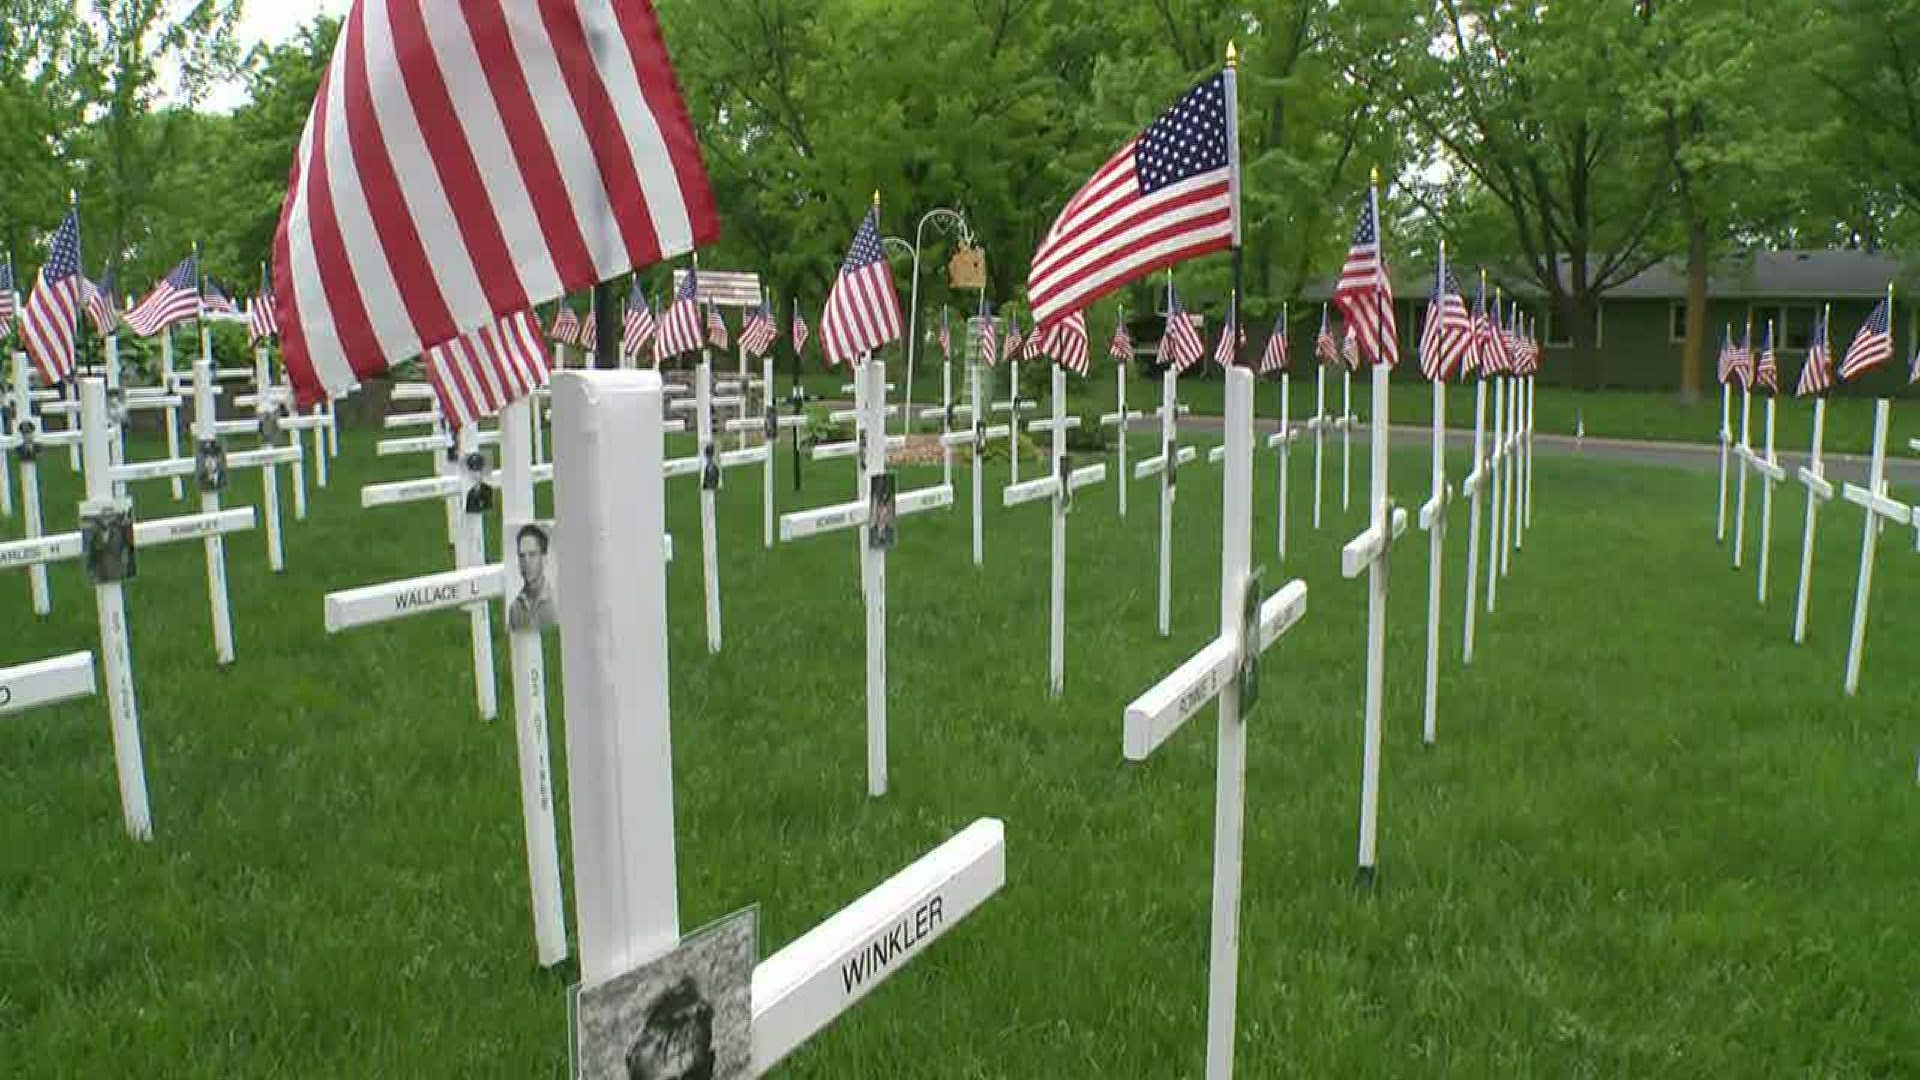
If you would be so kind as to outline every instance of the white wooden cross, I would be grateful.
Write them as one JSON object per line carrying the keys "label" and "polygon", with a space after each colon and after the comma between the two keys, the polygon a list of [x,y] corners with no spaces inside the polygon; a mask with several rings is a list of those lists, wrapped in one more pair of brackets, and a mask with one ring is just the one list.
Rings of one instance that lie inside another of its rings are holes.
{"label": "white wooden cross", "polygon": [[1173,510],[1176,496],[1178,467],[1198,459],[1195,448],[1177,446],[1177,417],[1180,412],[1177,385],[1178,373],[1170,363],[1162,373],[1162,404],[1158,414],[1161,424],[1161,453],[1136,464],[1134,479],[1160,476],[1160,527],[1157,625],[1159,636],[1170,637]]}
{"label": "white wooden cross", "polygon": [[886,435],[884,362],[870,358],[856,370],[856,404],[863,412],[858,442],[860,467],[857,472],[855,499],[850,502],[782,515],[780,536],[783,542],[846,529],[859,529],[863,595],[866,617],[866,709],[868,744],[868,793],[875,798],[887,792],[886,645],[886,550],[892,539],[894,522],[885,517],[903,518],[916,513],[952,507],[953,487],[944,484],[896,494],[890,502],[880,496],[892,489],[893,476],[888,470],[888,447],[895,441]]}
{"label": "white wooden cross", "polygon": [[[744,396],[717,397],[713,391],[712,367],[706,347],[695,370],[695,396],[692,402],[675,402],[674,409],[694,412],[697,454],[668,468],[667,476],[696,476],[700,485],[703,577],[708,651],[717,654],[722,647],[721,597],[720,593],[716,501],[724,469],[754,464],[770,466],[773,444],[721,453],[714,431],[714,410],[719,407],[744,409]],[[770,500],[772,485],[768,482],[766,496]]]}
{"label": "white wooden cross", "polygon": [[1370,882],[1375,871],[1384,685],[1388,583],[1392,545],[1407,528],[1407,511],[1393,506],[1389,486],[1389,366],[1377,363],[1372,368],[1373,390],[1371,430],[1371,511],[1369,528],[1343,548],[1342,574],[1349,580],[1368,573],[1369,592],[1363,771],[1359,850],[1359,866],[1362,879]]}
{"label": "white wooden cross", "polygon": [[1770,573],[1770,555],[1774,489],[1777,484],[1785,481],[1786,474],[1776,455],[1775,430],[1777,398],[1771,394],[1765,400],[1765,456],[1748,451],[1749,466],[1759,474],[1764,484],[1761,490],[1761,519],[1760,554],[1757,569],[1757,600],[1763,606],[1767,603]]}
{"label": "white wooden cross", "polygon": [[1305,581],[1293,580],[1271,596],[1259,596],[1260,577],[1252,571],[1253,375],[1237,365],[1226,372],[1225,444],[1227,448],[1223,488],[1220,635],[1154,687],[1126,706],[1122,746],[1126,760],[1141,763],[1210,702],[1219,701],[1206,1071],[1209,1080],[1224,1080],[1232,1075],[1236,1019],[1248,711],[1255,704],[1242,696],[1258,689],[1259,656],[1305,617],[1308,591]]}
{"label": "white wooden cross", "polygon": [[[763,466],[763,546],[770,550],[775,543],[777,519],[774,493],[776,475],[777,441],[780,430],[805,427],[806,418],[803,412],[781,415],[772,393],[774,382],[774,359],[770,352],[762,357],[761,396],[764,414],[761,418],[743,417],[729,420],[726,425],[728,430],[740,433],[741,445],[736,453],[728,456],[737,464],[745,464],[757,455]],[[763,433],[761,447],[750,449],[745,446],[746,435],[753,430]]]}
{"label": "white wooden cross", "polygon": [[1472,470],[1462,483],[1462,491],[1470,499],[1468,563],[1464,602],[1463,663],[1470,665],[1474,658],[1481,544],[1481,516],[1482,494],[1490,488],[1490,464],[1486,447],[1487,379],[1483,373],[1476,383]]}
{"label": "white wooden cross", "polygon": [[988,425],[985,413],[980,359],[988,317],[982,316],[969,320],[968,370],[969,394],[966,409],[971,425],[965,430],[949,430],[942,435],[943,454],[950,455],[954,448],[965,446],[972,449],[972,549],[974,566],[979,567],[984,565],[983,528],[984,481],[984,456],[986,444],[993,439],[1012,439],[1012,425]]}
{"label": "white wooden cross", "polygon": [[[25,353],[13,352],[10,410],[13,431],[5,440],[8,452],[19,464],[25,537],[31,541],[45,535],[38,471],[39,454],[47,448],[74,444],[80,439],[80,432],[73,430],[47,432],[35,407],[36,403],[55,404],[41,401],[31,387],[31,365]],[[32,608],[36,616],[45,617],[51,613],[50,585],[44,565],[33,564],[28,569]]]}
{"label": "white wooden cross", "polygon": [[1280,413],[1278,430],[1268,438],[1268,447],[1277,450],[1277,556],[1284,564],[1288,551],[1288,534],[1290,447],[1297,434],[1291,425],[1290,396],[1291,372],[1282,368],[1279,379],[1280,395]]}
{"label": "white wooden cross", "polygon": [[[1722,392],[1722,412],[1718,434],[1719,454],[1716,543],[1725,542],[1728,505],[1728,473],[1732,443],[1731,416],[1731,382],[1724,372],[1721,380]],[[1730,326],[1726,332],[1730,341]]]}
{"label": "white wooden cross", "polygon": [[1531,529],[1534,490],[1533,483],[1535,454],[1534,449],[1535,427],[1535,402],[1537,387],[1537,374],[1529,373],[1526,378],[1525,403],[1522,423],[1524,443],[1524,486],[1522,504],[1524,508],[1523,529],[1522,536]]}
{"label": "white wooden cross", "polygon": [[[115,484],[130,467],[111,464],[115,423],[109,411],[104,381],[97,378],[80,379],[82,455],[86,499],[81,508],[83,530],[0,544],[0,569],[35,568],[50,563],[82,559],[88,552],[83,533],[90,523],[123,513],[130,524],[132,550],[254,528],[254,513],[250,507],[131,524],[131,503],[115,495]],[[94,583],[100,642],[99,657],[105,670],[112,732],[124,821],[130,837],[143,840],[151,837],[152,823],[139,733],[138,706],[134,689],[122,579],[103,579]],[[45,673],[33,676],[37,694],[60,695],[77,689],[80,673],[70,656]]]}
{"label": "white wooden cross", "polygon": [[1050,599],[1050,694],[1058,699],[1064,690],[1066,530],[1074,492],[1106,479],[1106,464],[1099,463],[1071,470],[1066,450],[1066,431],[1079,426],[1079,418],[1066,415],[1066,372],[1058,363],[1051,366],[1052,419],[1033,422],[1028,428],[1052,433],[1052,466],[1050,475],[1003,489],[1003,505],[1009,508],[1042,499],[1051,499],[1052,515]]}
{"label": "white wooden cross", "polygon": [[1423,735],[1425,745],[1433,745],[1437,738],[1437,702],[1444,557],[1448,509],[1453,497],[1446,473],[1446,381],[1443,373],[1432,380],[1431,495],[1419,511],[1419,525],[1430,537],[1429,582]]}
{"label": "white wooden cross", "polygon": [[[670,713],[666,583],[657,561],[664,530],[660,380],[656,372],[568,372],[555,376],[556,506],[571,526],[559,534],[563,675],[570,782],[569,812],[583,988],[591,989],[666,955],[680,944]],[[764,1074],[997,893],[1005,881],[1004,825],[983,818],[758,965],[751,976],[752,1073]],[[869,452],[884,453],[884,417],[871,412]],[[872,398],[877,403],[884,393],[875,379]]]}
{"label": "white wooden cross", "polygon": [[1503,485],[1500,501],[1502,515],[1499,577],[1510,575],[1512,554],[1518,546],[1517,511],[1520,465],[1519,402],[1521,378],[1513,374],[1502,374],[1501,380],[1505,388],[1505,414],[1500,463],[1500,479]]}
{"label": "white wooden cross", "polygon": [[[162,373],[162,387],[170,394],[183,396],[192,389],[188,386],[183,386],[177,379],[175,368],[175,354],[173,340],[173,329],[170,325],[161,331]],[[166,410],[165,422],[168,459],[180,459],[178,407],[171,407]],[[179,501],[184,498],[183,481],[178,475],[170,478],[170,489],[173,500]]]}
{"label": "white wooden cross", "polygon": [[1739,443],[1737,448],[1738,466],[1737,489],[1732,565],[1736,569],[1743,567],[1748,480],[1748,474],[1752,461],[1751,416],[1752,396],[1750,378],[1743,378]]}
{"label": "white wooden cross", "polygon": [[1864,509],[1864,525],[1860,564],[1845,680],[1845,692],[1850,697],[1857,693],[1861,671],[1875,557],[1879,535],[1886,522],[1920,527],[1914,508],[1887,496],[1886,461],[1885,457],[1890,401],[1880,397],[1875,404],[1875,426],[1868,486],[1863,487],[1849,483],[1843,486],[1842,497]]}
{"label": "white wooden cross", "polygon": [[1020,360],[1009,351],[1008,360],[1010,383],[1008,400],[992,403],[992,410],[996,413],[1007,413],[1009,432],[1007,436],[1010,462],[1010,485],[1020,484],[1020,436],[1023,414],[1037,409],[1037,403],[1031,399],[1024,400],[1020,398],[1019,384]]}
{"label": "white wooden cross", "polygon": [[1352,477],[1351,462],[1352,433],[1356,420],[1352,410],[1352,367],[1342,365],[1342,415],[1334,421],[1334,426],[1342,432],[1342,511],[1350,509],[1351,481]]}
{"label": "white wooden cross", "polygon": [[1797,645],[1805,642],[1809,608],[1810,589],[1820,504],[1834,500],[1836,493],[1834,486],[1825,478],[1823,456],[1824,427],[1827,399],[1824,393],[1815,398],[1809,464],[1798,469],[1798,479],[1807,489],[1807,501],[1799,581],[1796,599],[1793,641]]}
{"label": "white wooden cross", "polygon": [[1313,527],[1317,531],[1321,528],[1324,482],[1324,446],[1326,433],[1331,421],[1326,412],[1326,385],[1327,363],[1316,363],[1316,405],[1315,414],[1305,422],[1305,429],[1311,431],[1314,437],[1314,478]]}
{"label": "white wooden cross", "polygon": [[[1116,411],[1101,416],[1100,421],[1103,426],[1115,427],[1118,435],[1116,477],[1119,516],[1124,520],[1128,512],[1129,475],[1127,462],[1131,422],[1145,418],[1141,411],[1127,409],[1127,386],[1130,376],[1131,357],[1116,363]],[[1118,316],[1124,325],[1125,312],[1123,307]]]}

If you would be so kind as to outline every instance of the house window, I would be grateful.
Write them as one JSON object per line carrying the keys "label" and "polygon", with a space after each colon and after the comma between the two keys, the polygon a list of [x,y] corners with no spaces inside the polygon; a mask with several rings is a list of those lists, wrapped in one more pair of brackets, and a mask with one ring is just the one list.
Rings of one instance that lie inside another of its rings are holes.
{"label": "house window", "polygon": [[[1563,314],[1559,306],[1549,304],[1546,322],[1546,347],[1556,349],[1570,349],[1573,345]],[[1594,343],[1596,348],[1603,346],[1603,303],[1596,299],[1594,314]]]}
{"label": "house window", "polygon": [[1686,319],[1687,305],[1685,301],[1675,301],[1670,304],[1670,319],[1669,338],[1670,344],[1684,344],[1686,331]]}
{"label": "house window", "polygon": [[1804,351],[1810,347],[1813,328],[1818,316],[1818,308],[1808,303],[1783,306],[1781,317],[1780,346],[1789,350]]}

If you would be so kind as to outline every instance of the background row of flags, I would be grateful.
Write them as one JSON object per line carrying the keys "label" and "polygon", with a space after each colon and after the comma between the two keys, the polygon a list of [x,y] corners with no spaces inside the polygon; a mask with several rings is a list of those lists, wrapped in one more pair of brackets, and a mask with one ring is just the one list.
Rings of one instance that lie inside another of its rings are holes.
{"label": "background row of flags", "polygon": [[[1892,296],[1877,303],[1857,331],[1836,369],[1830,346],[1830,312],[1823,307],[1812,328],[1806,358],[1795,390],[1798,396],[1817,395],[1831,390],[1840,380],[1851,381],[1888,363],[1895,354],[1892,329]],[[1738,384],[1744,391],[1758,387],[1776,395],[1780,392],[1774,321],[1765,322],[1761,347],[1757,352],[1753,349],[1751,323],[1747,326],[1740,340],[1735,341],[1730,324],[1724,331],[1717,364],[1718,378],[1723,385]],[[1909,381],[1920,382],[1920,354],[1915,355]]]}

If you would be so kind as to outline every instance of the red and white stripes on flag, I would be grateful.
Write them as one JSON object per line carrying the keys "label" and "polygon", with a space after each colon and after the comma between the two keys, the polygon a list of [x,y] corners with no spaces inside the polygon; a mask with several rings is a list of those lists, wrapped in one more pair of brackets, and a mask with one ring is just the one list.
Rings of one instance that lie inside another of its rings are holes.
{"label": "red and white stripes on flag", "polygon": [[1200,362],[1205,356],[1199,316],[1187,313],[1169,284],[1168,299],[1169,310],[1166,316],[1160,347],[1159,360],[1164,365],[1171,365],[1178,374],[1182,374]]}
{"label": "red and white stripes on flag", "polygon": [[126,313],[125,323],[139,337],[152,337],[174,325],[200,317],[200,299],[197,255],[189,255],[154,286],[143,299]]}
{"label": "red and white stripes on flag", "polygon": [[1339,342],[1331,327],[1327,305],[1323,303],[1321,321],[1315,344],[1315,357],[1322,364],[1331,366],[1341,361],[1341,350]]}
{"label": "red and white stripes on flag", "polygon": [[1064,368],[1083,377],[1089,372],[1088,332],[1084,311],[1077,310],[1034,334],[1033,339],[1041,343],[1041,350],[1050,356]]}
{"label": "red and white stripes on flag", "polygon": [[1823,310],[1817,318],[1811,334],[1807,358],[1802,370],[1796,390],[1798,396],[1820,395],[1831,389],[1835,382],[1830,347],[1827,310]]}
{"label": "red and white stripes on flag", "polygon": [[1756,370],[1756,384],[1775,395],[1779,393],[1778,378],[1778,368],[1775,350],[1773,320],[1768,320],[1762,351],[1759,355]]}
{"label": "red and white stripes on flag", "polygon": [[249,306],[249,345],[256,345],[260,342],[274,337],[278,332],[274,303],[271,292],[269,291],[253,298]]}
{"label": "red and white stripes on flag", "polygon": [[1035,321],[1044,326],[1072,311],[1081,310],[1124,285],[1185,260],[1233,246],[1240,241],[1236,73],[1230,69],[1196,86],[1107,161],[1068,202],[1035,254],[1028,281],[1028,293]]}
{"label": "red and white stripes on flag", "polygon": [[1287,371],[1290,361],[1287,331],[1287,316],[1284,308],[1282,313],[1276,320],[1258,366],[1258,371],[1261,375]]}
{"label": "red and white stripes on flag", "polygon": [[983,298],[978,316],[973,320],[979,343],[980,359],[990,368],[997,366],[1000,349],[1000,343],[997,323]]}
{"label": "red and white stripes on flag", "polygon": [[1216,345],[1214,361],[1224,368],[1233,366],[1236,361],[1239,347],[1244,344],[1244,332],[1237,332],[1238,322],[1237,313],[1230,304],[1229,311]]}
{"label": "red and white stripes on flag", "polygon": [[624,314],[622,349],[623,355],[636,358],[655,332],[654,316],[643,292],[636,283],[631,284]]}
{"label": "red and white stripes on flag", "polygon": [[1841,379],[1850,381],[1886,363],[1893,356],[1890,299],[1880,301],[1860,328],[1850,345],[1839,367],[1838,374]]}
{"label": "red and white stripes on flag", "polygon": [[538,324],[531,311],[524,311],[494,325],[433,348],[426,355],[427,373],[449,427],[456,431],[478,421],[523,398],[548,381],[549,369]]}
{"label": "red and white stripes on flag", "polygon": [[1021,353],[1024,343],[1024,337],[1016,314],[1010,314],[1007,320],[1007,327],[1001,344],[1006,358],[1010,361],[1018,361],[1021,357]]}
{"label": "red and white stripes on flag", "polygon": [[74,370],[82,289],[78,210],[77,206],[69,208],[50,244],[48,261],[42,266],[34,288],[21,311],[24,348],[44,381],[51,383],[65,382]]}
{"label": "red and white stripes on flag", "polygon": [[1394,366],[1398,360],[1398,336],[1394,315],[1392,289],[1382,248],[1377,189],[1370,187],[1334,297],[1334,302],[1343,311],[1349,331],[1356,335],[1360,354],[1373,363]]}
{"label": "red and white stripes on flag", "polygon": [[878,224],[878,205],[869,208],[859,227],[827,300],[821,326],[823,347],[830,364],[852,363],[884,345],[898,339],[902,332],[902,319],[891,266],[884,256]]}
{"label": "red and white stripes on flag", "polygon": [[702,323],[698,303],[697,271],[692,271],[682,277],[680,286],[671,305],[658,321],[654,338],[655,363],[702,348]]}
{"label": "red and white stripes on flag", "polygon": [[810,329],[796,301],[793,308],[792,339],[795,357],[801,357],[810,335]]}
{"label": "red and white stripes on flag", "polygon": [[776,335],[770,311],[765,304],[748,309],[742,326],[740,340],[742,349],[747,356],[757,358],[764,356],[773,343]]}
{"label": "red and white stripes on flag", "polygon": [[706,342],[715,350],[724,351],[730,347],[730,337],[728,328],[718,308],[710,304],[707,309],[706,318]]}
{"label": "red and white stripes on flag", "polygon": [[499,319],[717,240],[719,223],[697,143],[650,0],[357,0],[347,15],[299,145],[275,243],[274,281],[287,368],[301,406],[348,392],[359,380]]}
{"label": "red and white stripes on flag", "polygon": [[577,315],[570,306],[563,303],[559,308],[547,335],[549,339],[560,344],[575,346],[579,346],[582,325]]}
{"label": "red and white stripes on flag", "polygon": [[1115,331],[1109,346],[1109,357],[1119,363],[1125,364],[1132,360],[1134,353],[1134,346],[1125,324],[1124,313],[1116,321]]}

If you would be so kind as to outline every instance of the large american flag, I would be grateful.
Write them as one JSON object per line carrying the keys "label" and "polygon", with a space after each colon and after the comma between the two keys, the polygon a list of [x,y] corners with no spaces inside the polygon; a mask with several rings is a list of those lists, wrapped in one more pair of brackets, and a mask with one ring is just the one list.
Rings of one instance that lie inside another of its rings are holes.
{"label": "large american flag", "polygon": [[1811,332],[1807,358],[1800,375],[1796,390],[1799,396],[1822,394],[1831,389],[1835,382],[1829,341],[1828,314],[1824,309],[1817,317]]}
{"label": "large american flag", "polygon": [[1262,355],[1258,368],[1259,373],[1264,374],[1287,371],[1290,360],[1287,333],[1287,316],[1284,311],[1277,317]]}
{"label": "large american flag", "polygon": [[1882,300],[1875,307],[1850,344],[1839,367],[1838,374],[1840,379],[1850,381],[1886,363],[1893,355],[1890,300]]}
{"label": "large american flag", "polygon": [[706,342],[714,349],[723,351],[729,348],[730,344],[729,330],[717,306],[709,304],[706,314]]}
{"label": "large american flag", "polygon": [[1758,359],[1756,374],[1756,383],[1771,393],[1777,395],[1779,390],[1777,357],[1775,353],[1774,322],[1770,319],[1767,324],[1763,347]]}
{"label": "large american flag", "polygon": [[654,339],[656,364],[660,361],[698,350],[702,347],[702,325],[698,301],[697,271],[691,269],[683,277],[679,288],[672,303],[658,321]]}
{"label": "large american flag", "polygon": [[1089,352],[1088,331],[1084,311],[1077,310],[1041,330],[1036,330],[1033,339],[1040,342],[1042,351],[1052,356],[1062,367],[1084,377],[1089,371]]}
{"label": "large american flag", "polygon": [[1231,72],[1223,72],[1194,88],[1107,161],[1069,201],[1036,252],[1029,277],[1028,292],[1035,319],[1046,325],[1069,311],[1080,310],[1126,284],[1187,259],[1228,248],[1239,240],[1235,81]]}
{"label": "large american flag", "polygon": [[637,281],[630,285],[624,316],[622,350],[625,355],[637,357],[655,332],[655,323],[652,310]]}
{"label": "large american flag", "polygon": [[263,275],[261,291],[250,303],[249,336],[249,343],[254,344],[278,335],[278,327],[272,288],[271,278]]}
{"label": "large american flag", "polygon": [[1133,359],[1134,347],[1122,313],[1117,319],[1114,333],[1109,345],[1109,356],[1118,363],[1125,364]]}
{"label": "large american flag", "polygon": [[507,405],[520,400],[548,381],[549,368],[537,321],[530,310],[429,350],[426,356],[427,373],[449,427],[458,430],[494,414]]}
{"label": "large american flag", "polygon": [[765,303],[747,309],[741,331],[741,347],[747,356],[757,358],[765,355],[776,337],[771,312]]}
{"label": "large american flag", "polygon": [[1452,272],[1443,264],[1437,267],[1420,344],[1420,356],[1423,375],[1431,381],[1446,381],[1461,375],[1472,352],[1474,330],[1473,321]]}
{"label": "large american flag", "polygon": [[1328,306],[1323,303],[1321,321],[1315,344],[1315,356],[1322,364],[1331,365],[1339,363],[1341,359],[1340,344],[1333,332],[1329,320]]}
{"label": "large american flag", "polygon": [[82,278],[82,298],[86,311],[100,337],[104,338],[116,332],[118,320],[118,305],[115,298],[114,272],[110,266],[98,281]]}
{"label": "large american flag", "polygon": [[81,298],[80,239],[77,207],[71,207],[52,238],[48,260],[41,268],[34,288],[22,309],[23,341],[27,352],[44,381],[51,383],[64,382],[73,373]]}
{"label": "large american flag", "polygon": [[199,317],[199,299],[198,257],[195,253],[184,259],[167,275],[158,282],[142,300],[126,313],[125,320],[130,329],[139,337],[152,337],[172,326]]}
{"label": "large american flag", "polygon": [[478,0],[366,1],[351,6],[298,148],[275,242],[275,292],[288,370],[302,406],[347,393],[359,380],[505,317],[717,240],[720,227],[698,146],[650,0],[541,0],[540,4]]}
{"label": "large american flag", "polygon": [[1349,328],[1356,333],[1361,355],[1376,364],[1396,365],[1398,358],[1398,345],[1391,285],[1381,245],[1377,208],[1377,194],[1370,188],[1334,297],[1335,304],[1341,308]]}
{"label": "large american flag", "polygon": [[883,255],[879,227],[879,206],[869,208],[857,230],[849,251],[827,299],[821,326],[823,348],[830,364],[851,363],[901,336],[902,320],[891,267]]}
{"label": "large american flag", "polygon": [[12,258],[10,252],[2,264],[0,262],[0,339],[12,335],[15,320],[19,307]]}
{"label": "large american flag", "polygon": [[1188,315],[1177,296],[1169,285],[1168,298],[1168,310],[1160,344],[1159,361],[1162,365],[1171,365],[1177,373],[1183,373],[1201,361],[1206,356],[1197,321]]}

